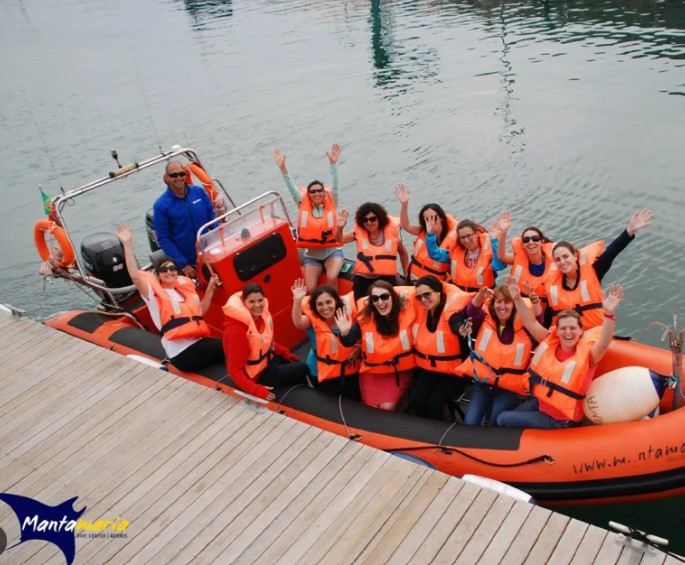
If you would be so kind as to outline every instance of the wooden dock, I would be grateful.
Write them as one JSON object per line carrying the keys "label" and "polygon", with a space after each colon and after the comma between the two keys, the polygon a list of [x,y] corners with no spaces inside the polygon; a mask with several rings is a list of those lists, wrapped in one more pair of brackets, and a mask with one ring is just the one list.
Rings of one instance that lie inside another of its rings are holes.
{"label": "wooden dock", "polygon": [[[614,563],[669,564],[677,561],[660,552],[624,546],[617,535],[548,510],[527,504],[262,409],[258,410],[221,393],[168,374],[31,321],[0,314],[0,491],[31,497],[53,506],[78,495],[75,509],[87,508],[83,520],[128,520],[127,538],[77,538],[75,563],[372,563],[555,564]],[[65,563],[64,556],[54,544],[33,539],[0,554],[1,563]],[[0,527],[7,533],[8,547],[19,541],[19,524],[10,507],[0,501]]]}

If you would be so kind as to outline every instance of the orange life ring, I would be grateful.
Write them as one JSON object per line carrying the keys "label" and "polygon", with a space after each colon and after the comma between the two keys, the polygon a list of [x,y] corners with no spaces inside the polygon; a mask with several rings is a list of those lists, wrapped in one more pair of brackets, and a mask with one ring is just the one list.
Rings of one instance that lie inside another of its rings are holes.
{"label": "orange life ring", "polygon": [[187,180],[188,184],[192,184],[192,178],[189,178],[191,174],[197,178],[202,184],[209,197],[211,202],[214,203],[219,195],[211,179],[204,169],[198,164],[192,162],[185,166]]}
{"label": "orange life ring", "polygon": [[45,238],[45,232],[49,232],[56,240],[62,253],[62,259],[54,265],[59,268],[67,267],[75,261],[75,252],[64,230],[53,221],[45,217],[44,219],[38,220],[34,226],[34,242],[40,257],[43,261],[47,261],[52,257],[52,253],[47,244]]}

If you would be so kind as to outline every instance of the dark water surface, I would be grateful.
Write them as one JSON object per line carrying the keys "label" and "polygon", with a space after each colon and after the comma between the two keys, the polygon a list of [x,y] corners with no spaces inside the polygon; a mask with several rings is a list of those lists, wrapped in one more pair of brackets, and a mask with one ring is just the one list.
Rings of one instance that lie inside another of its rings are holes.
{"label": "dark water surface", "polygon": [[[175,143],[196,147],[212,174],[224,180],[238,202],[266,190],[284,188],[271,156],[274,146],[282,147],[295,178],[302,183],[329,175],[324,151],[334,140],[343,146],[340,173],[343,205],[353,209],[368,198],[380,201],[396,214],[399,208],[391,192],[395,183],[404,182],[412,190],[411,215],[426,201],[437,201],[456,216],[485,222],[507,207],[513,212],[514,234],[528,224],[537,224],[552,238],[584,243],[617,236],[634,210],[650,205],[656,220],[618,259],[604,282],[622,281],[627,293],[618,316],[619,331],[656,345],[658,336],[644,329],[651,320],[668,321],[674,312],[684,314],[682,252],[685,210],[683,151],[685,144],[685,2],[664,0],[457,2],[442,1],[318,0],[181,1],[177,0],[2,0],[0,24],[0,125],[5,182],[2,187],[0,300],[24,308],[35,318],[92,301],[63,282],[50,283],[45,294],[31,235],[32,224],[43,215],[37,186],[52,194],[102,176],[114,166],[108,151],[116,147],[123,162],[139,161]],[[117,221],[127,220],[135,227],[142,250],[144,214],[162,188],[156,176],[134,180],[134,194],[112,192],[82,199],[66,214],[82,234],[112,230]]]}

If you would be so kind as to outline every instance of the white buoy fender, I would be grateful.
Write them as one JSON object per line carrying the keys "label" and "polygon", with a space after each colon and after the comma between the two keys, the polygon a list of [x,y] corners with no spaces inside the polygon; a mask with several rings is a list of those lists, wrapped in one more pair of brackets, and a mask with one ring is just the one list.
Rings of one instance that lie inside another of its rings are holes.
{"label": "white buoy fender", "polygon": [[635,366],[628,366],[611,371],[602,375],[593,381],[586,394],[584,401],[584,410],[586,417],[596,424],[603,424],[636,421],[642,419],[653,411],[659,404],[661,395],[664,389],[665,379],[646,368]]}

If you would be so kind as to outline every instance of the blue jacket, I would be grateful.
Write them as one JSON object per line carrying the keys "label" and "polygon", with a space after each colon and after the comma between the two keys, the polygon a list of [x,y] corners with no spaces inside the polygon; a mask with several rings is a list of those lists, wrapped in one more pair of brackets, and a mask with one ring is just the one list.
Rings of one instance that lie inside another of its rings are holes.
{"label": "blue jacket", "polygon": [[159,244],[167,256],[173,259],[181,270],[187,265],[195,266],[197,262],[195,243],[197,232],[201,226],[215,218],[214,208],[207,194],[203,188],[193,185],[188,185],[184,198],[179,197],[167,186],[166,190],[155,202],[153,208],[155,233]]}

